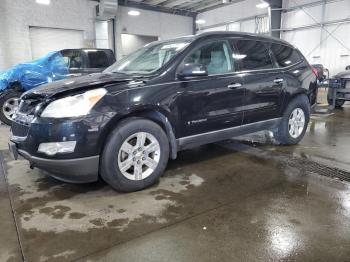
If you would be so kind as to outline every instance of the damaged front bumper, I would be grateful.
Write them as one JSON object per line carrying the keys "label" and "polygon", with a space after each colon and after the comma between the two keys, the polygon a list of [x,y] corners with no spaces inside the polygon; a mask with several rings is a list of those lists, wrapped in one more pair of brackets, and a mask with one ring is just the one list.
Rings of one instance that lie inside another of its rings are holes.
{"label": "damaged front bumper", "polygon": [[[34,118],[27,122],[25,121],[21,122],[21,119],[18,115],[12,124],[12,136],[9,143],[9,150],[13,158],[16,159],[20,156],[29,161],[31,168],[37,167],[50,173],[49,175],[66,182],[79,183],[84,183],[93,182],[98,180],[99,166],[99,155],[97,135],[99,128],[93,130],[89,124],[87,124],[86,119],[54,120],[49,121],[45,119]],[[61,145],[70,141],[74,141],[74,150],[62,152],[58,150],[56,154],[50,154],[42,150],[40,145],[55,144]]]}

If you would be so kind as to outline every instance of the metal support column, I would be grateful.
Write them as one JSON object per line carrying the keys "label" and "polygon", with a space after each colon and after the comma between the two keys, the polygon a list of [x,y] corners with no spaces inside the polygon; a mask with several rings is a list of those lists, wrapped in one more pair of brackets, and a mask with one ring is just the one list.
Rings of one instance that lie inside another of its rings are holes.
{"label": "metal support column", "polygon": [[279,29],[281,28],[281,22],[282,14],[281,16],[282,10],[281,12],[282,4],[282,0],[269,0],[270,7],[269,8],[269,12],[270,28],[271,36],[278,38],[280,38],[280,33]]}

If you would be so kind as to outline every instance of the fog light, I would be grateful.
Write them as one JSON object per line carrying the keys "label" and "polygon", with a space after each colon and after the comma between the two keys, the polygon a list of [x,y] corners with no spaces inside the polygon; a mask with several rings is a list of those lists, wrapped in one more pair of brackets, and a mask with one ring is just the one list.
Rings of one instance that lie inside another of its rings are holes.
{"label": "fog light", "polygon": [[52,156],[58,153],[70,153],[74,152],[76,144],[76,141],[68,141],[64,142],[56,142],[46,143],[42,143],[39,145],[38,152],[43,153],[47,155]]}

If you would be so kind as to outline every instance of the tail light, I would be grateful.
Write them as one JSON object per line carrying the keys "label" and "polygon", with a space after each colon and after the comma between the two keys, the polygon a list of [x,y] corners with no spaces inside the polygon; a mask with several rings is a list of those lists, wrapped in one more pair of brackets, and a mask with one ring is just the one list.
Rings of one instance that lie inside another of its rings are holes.
{"label": "tail light", "polygon": [[317,78],[318,76],[318,72],[316,68],[312,68],[312,72]]}

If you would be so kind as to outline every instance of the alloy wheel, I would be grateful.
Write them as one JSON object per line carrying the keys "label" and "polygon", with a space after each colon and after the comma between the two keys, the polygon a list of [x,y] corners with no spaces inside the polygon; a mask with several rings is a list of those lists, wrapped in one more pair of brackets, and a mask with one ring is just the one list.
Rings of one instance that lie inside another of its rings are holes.
{"label": "alloy wheel", "polygon": [[296,139],[297,138],[301,135],[304,129],[305,123],[305,115],[304,111],[300,108],[297,108],[293,110],[289,118],[288,126],[288,130],[291,137]]}
{"label": "alloy wheel", "polygon": [[10,120],[12,119],[12,115],[14,114],[17,109],[19,105],[19,98],[13,97],[5,101],[5,102],[2,107],[2,110],[5,117]]}
{"label": "alloy wheel", "polygon": [[118,165],[119,169],[123,175],[127,178],[131,180],[142,180],[148,177],[152,174],[159,164],[161,151],[160,150],[160,145],[158,141],[154,136],[149,133],[145,132],[138,132],[128,137],[124,142],[123,142],[118,154]]}

